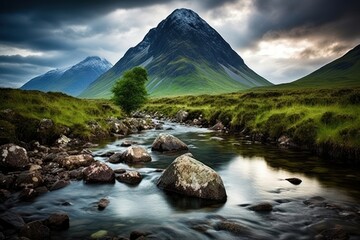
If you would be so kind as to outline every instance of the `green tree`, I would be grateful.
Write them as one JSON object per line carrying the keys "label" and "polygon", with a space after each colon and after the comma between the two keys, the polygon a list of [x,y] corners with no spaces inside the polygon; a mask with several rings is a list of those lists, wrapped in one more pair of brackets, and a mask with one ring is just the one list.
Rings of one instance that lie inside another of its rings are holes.
{"label": "green tree", "polygon": [[139,108],[146,102],[147,98],[147,93],[146,89],[145,84],[147,80],[147,72],[144,68],[140,67],[135,67],[130,70],[126,71],[123,75],[115,84],[112,89],[113,95],[113,101],[120,106],[125,113],[129,114],[133,111]]}

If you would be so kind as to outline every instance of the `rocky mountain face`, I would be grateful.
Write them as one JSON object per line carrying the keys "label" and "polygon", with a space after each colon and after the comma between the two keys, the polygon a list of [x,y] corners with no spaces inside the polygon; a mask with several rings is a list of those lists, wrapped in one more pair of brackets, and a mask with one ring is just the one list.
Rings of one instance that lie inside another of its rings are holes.
{"label": "rocky mountain face", "polygon": [[129,49],[121,59],[108,71],[91,84],[79,97],[94,97],[98,98],[111,96],[111,88],[115,81],[120,78],[124,71],[128,70],[136,66],[142,66],[147,69],[149,76],[147,87],[149,94],[153,96],[168,96],[194,94],[207,94],[231,92],[258,86],[267,86],[272,84],[254,72],[245,64],[243,60],[219,34],[197,14],[191,10],[185,9],[177,9],[164,20],[160,22],[158,26],[150,30],[139,44]]}
{"label": "rocky mountain face", "polygon": [[105,59],[95,56],[87,57],[87,58],[75,65],[67,68],[62,69],[58,69],[52,70],[42,75],[36,77],[32,79],[22,86],[21,89],[26,90],[38,90],[46,92],[50,91],[57,92],[62,92],[73,96],[77,96],[95,80],[101,75],[112,67],[112,64]]}

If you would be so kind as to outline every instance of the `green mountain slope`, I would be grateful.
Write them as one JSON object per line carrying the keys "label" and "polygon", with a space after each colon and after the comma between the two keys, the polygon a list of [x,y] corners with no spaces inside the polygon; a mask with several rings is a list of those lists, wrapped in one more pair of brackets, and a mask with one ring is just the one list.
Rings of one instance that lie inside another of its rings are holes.
{"label": "green mountain slope", "polygon": [[108,71],[101,76],[88,87],[80,96],[87,98],[109,98],[111,95],[111,88],[116,80],[120,78],[123,72],[136,66],[142,66],[147,69],[149,76],[147,87],[149,94],[154,97],[196,94],[210,94],[232,92],[258,86],[270,86],[272,84],[247,67],[243,60],[218,33],[194,12],[187,9],[176,10],[145,36],[142,42],[127,51],[123,57]]}
{"label": "green mountain slope", "polygon": [[360,45],[358,45],[343,56],[324,66],[310,74],[302,78],[291,83],[286,85],[290,86],[305,87],[345,87],[360,86]]}

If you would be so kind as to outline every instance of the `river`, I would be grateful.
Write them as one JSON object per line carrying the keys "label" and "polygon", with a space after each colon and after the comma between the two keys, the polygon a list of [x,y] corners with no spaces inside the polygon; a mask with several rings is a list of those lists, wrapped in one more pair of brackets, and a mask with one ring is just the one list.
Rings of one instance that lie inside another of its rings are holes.
{"label": "river", "polygon": [[[135,230],[151,233],[148,237],[167,239],[312,239],[322,231],[340,228],[349,234],[351,239],[360,239],[360,178],[357,170],[327,163],[310,153],[296,150],[282,149],[275,146],[252,143],[235,136],[230,136],[200,128],[166,123],[163,130],[149,130],[104,144],[92,150],[97,160],[106,161],[105,157],[99,157],[102,153],[110,151],[123,151],[127,148],[119,146],[125,140],[130,140],[148,149],[153,161],[143,165],[133,166],[106,163],[113,168],[135,169],[143,175],[143,180],[138,186],[132,186],[117,182],[113,184],[86,184],[82,181],[72,181],[68,187],[41,195],[31,203],[23,202],[15,208],[24,215],[36,219],[45,217],[54,212],[67,212],[70,218],[70,229],[59,233],[53,239],[83,239],[100,230],[105,230],[109,236],[121,236],[128,237],[130,233]],[[219,173],[224,183],[228,197],[225,204],[217,204],[167,193],[157,188],[156,183],[161,173],[155,170],[166,168],[179,154],[165,154],[151,151],[151,143],[161,131],[172,134],[185,142],[196,159],[206,164]],[[264,213],[248,210],[248,205],[265,201],[273,204],[273,211]],[[97,203],[102,197],[110,200],[109,206],[103,211],[97,210]],[[294,177],[302,179],[301,185],[294,185],[283,179]],[[218,224],[225,221],[237,224],[235,228],[225,229]]]}

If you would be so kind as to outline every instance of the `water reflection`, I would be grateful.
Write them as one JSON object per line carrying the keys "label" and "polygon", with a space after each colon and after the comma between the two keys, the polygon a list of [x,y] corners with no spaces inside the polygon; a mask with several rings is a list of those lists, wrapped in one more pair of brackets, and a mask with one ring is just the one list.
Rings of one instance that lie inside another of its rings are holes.
{"label": "water reflection", "polygon": [[[190,198],[176,194],[164,192],[156,187],[156,183],[161,173],[154,170],[166,168],[180,153],[165,154],[151,151],[151,144],[160,132],[153,130],[127,137],[126,140],[134,141],[148,149],[153,160],[143,165],[130,166],[126,164],[107,164],[114,169],[120,168],[134,169],[140,172],[144,178],[136,187],[117,182],[109,185],[92,185],[81,182],[72,182],[68,187],[39,196],[33,203],[20,203],[17,210],[35,219],[43,218],[51,213],[61,211],[66,212],[70,215],[71,227],[69,231],[62,233],[64,238],[82,238],[104,228],[115,234],[127,234],[133,230],[144,229],[156,230],[159,237],[199,239],[209,238],[216,239],[232,238],[235,236],[227,231],[218,231],[216,224],[226,218],[252,229],[256,229],[256,235],[261,238],[308,239],[311,234],[308,229],[316,228],[315,223],[319,220],[314,216],[332,216],[331,224],[339,220],[337,213],[330,213],[322,209],[310,208],[303,204],[304,199],[320,195],[330,201],[342,204],[351,203],[358,207],[360,179],[357,170],[325,164],[319,159],[306,152],[282,149],[272,146],[252,144],[233,136],[228,136],[201,129],[175,125],[171,125],[174,129],[169,132],[191,146],[190,151],[196,158],[217,171],[222,178],[228,195],[227,202],[219,205],[208,201]],[[241,204],[251,204],[262,201],[270,201],[274,206],[274,211],[267,214],[253,213]],[[97,155],[110,151],[123,151],[127,148],[119,146],[125,139],[119,139],[93,151]],[[110,200],[109,206],[103,211],[97,211],[97,202],[104,197]],[[283,179],[296,176],[304,181],[296,187]],[[212,136],[221,137],[222,141],[211,139]],[[101,161],[106,161],[106,157],[95,157]],[[354,220],[352,227],[360,225]]]}

